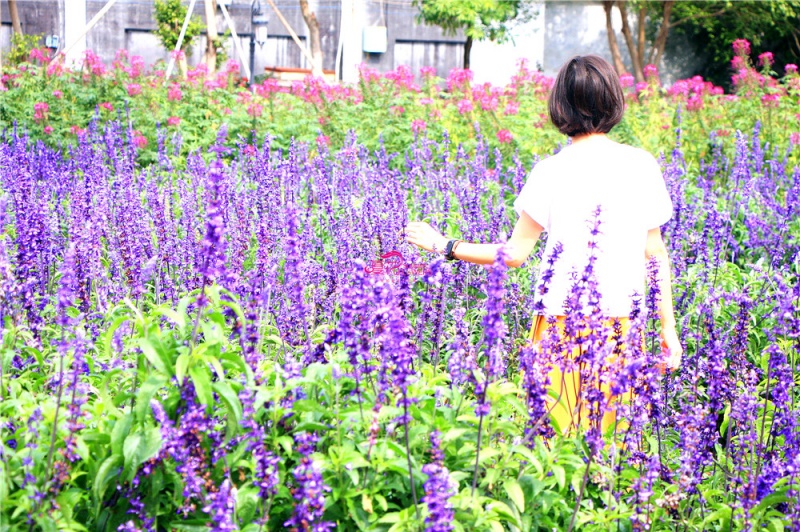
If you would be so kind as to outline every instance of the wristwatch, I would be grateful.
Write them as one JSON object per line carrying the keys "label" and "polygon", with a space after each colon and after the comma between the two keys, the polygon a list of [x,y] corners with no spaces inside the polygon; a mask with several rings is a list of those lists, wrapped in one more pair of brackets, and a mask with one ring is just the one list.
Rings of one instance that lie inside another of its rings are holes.
{"label": "wristwatch", "polygon": [[455,249],[462,240],[449,240],[445,248],[444,255],[445,259],[449,261],[455,260],[456,258],[454,254]]}

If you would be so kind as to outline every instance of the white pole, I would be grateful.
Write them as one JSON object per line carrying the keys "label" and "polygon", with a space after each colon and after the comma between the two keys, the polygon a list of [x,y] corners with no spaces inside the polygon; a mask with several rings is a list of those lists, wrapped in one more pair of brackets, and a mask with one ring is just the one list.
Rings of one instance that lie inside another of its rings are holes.
{"label": "white pole", "polygon": [[218,4],[221,9],[224,17],[231,31],[234,41],[234,47],[238,51],[248,82],[250,79],[251,75],[242,46],[237,34],[232,20],[223,1]]}
{"label": "white pole", "polygon": [[[63,54],[66,57],[74,46],[94,27],[118,0],[109,0],[100,11],[93,17],[80,34],[64,51]],[[55,62],[59,56],[57,55],[52,59],[51,64]]]}
{"label": "white pole", "polygon": [[180,50],[188,27],[189,22],[193,14],[196,0],[190,0],[190,3],[185,20],[184,20],[178,40],[169,61],[165,77],[165,84],[168,82],[174,67],[175,57]]}

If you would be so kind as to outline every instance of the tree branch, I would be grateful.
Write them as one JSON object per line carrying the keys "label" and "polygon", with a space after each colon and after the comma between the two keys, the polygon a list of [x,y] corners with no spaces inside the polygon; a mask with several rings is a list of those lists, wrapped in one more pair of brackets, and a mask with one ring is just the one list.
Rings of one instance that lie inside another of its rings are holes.
{"label": "tree branch", "polygon": [[670,27],[671,27],[670,21],[671,13],[675,0],[665,0],[663,7],[663,13],[661,25],[652,49],[651,50],[649,62],[658,66],[663,56]]}
{"label": "tree branch", "polygon": [[684,23],[690,20],[697,20],[705,18],[714,17],[720,16],[729,10],[731,6],[727,6],[714,13],[707,13],[705,14],[688,16],[671,23],[670,22],[669,28],[675,27]]}

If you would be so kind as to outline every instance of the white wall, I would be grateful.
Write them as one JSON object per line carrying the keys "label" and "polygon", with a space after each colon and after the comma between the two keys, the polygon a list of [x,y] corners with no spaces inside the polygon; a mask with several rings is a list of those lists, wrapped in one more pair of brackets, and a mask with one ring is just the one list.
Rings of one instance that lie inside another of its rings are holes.
{"label": "white wall", "polygon": [[503,44],[499,44],[488,41],[479,41],[474,43],[471,51],[470,66],[474,73],[474,83],[490,82],[494,85],[505,85],[518,70],[518,62],[520,58],[528,59],[528,69],[536,69],[538,65],[544,65],[545,41],[545,4],[541,3],[535,8],[539,14],[526,24],[515,28],[511,32],[512,40]]}

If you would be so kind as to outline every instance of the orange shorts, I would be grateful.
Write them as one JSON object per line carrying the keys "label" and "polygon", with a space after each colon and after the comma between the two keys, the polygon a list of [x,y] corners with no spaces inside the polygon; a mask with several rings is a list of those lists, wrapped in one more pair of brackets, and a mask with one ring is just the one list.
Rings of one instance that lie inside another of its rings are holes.
{"label": "orange shorts", "polygon": [[[595,383],[603,392],[608,404],[601,420],[601,431],[605,436],[611,426],[620,431],[616,418],[616,405],[621,401],[630,401],[634,395],[630,391],[619,396],[612,395],[608,384],[596,374],[581,376],[582,363],[564,371],[566,364],[580,356],[580,349],[576,347],[567,352],[542,353],[551,357],[552,366],[549,375],[548,407],[552,426],[556,432],[566,436],[572,434],[579,429],[587,430],[590,426],[589,407],[581,402],[581,390],[587,384],[584,379],[593,379]],[[603,334],[608,336],[608,342],[618,342],[612,354],[606,358],[605,371],[613,372],[625,364],[624,351],[624,340],[630,331],[631,323],[628,318],[609,318],[603,322]],[[553,333],[548,330],[548,320],[545,316],[535,315],[529,337],[535,345]],[[559,342],[569,342],[574,344],[575,337],[565,338],[565,316],[556,316],[555,325]],[[585,337],[590,332],[587,327],[574,336]]]}

